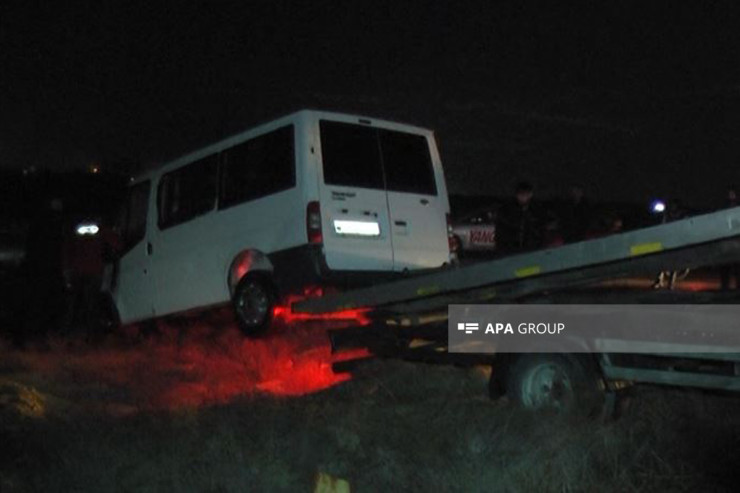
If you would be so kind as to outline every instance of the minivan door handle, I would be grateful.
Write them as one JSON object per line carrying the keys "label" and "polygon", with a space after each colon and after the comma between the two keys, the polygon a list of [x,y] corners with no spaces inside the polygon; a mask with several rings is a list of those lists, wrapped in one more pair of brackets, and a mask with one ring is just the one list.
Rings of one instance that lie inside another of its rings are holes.
{"label": "minivan door handle", "polygon": [[419,200],[422,205],[427,205],[429,204],[429,200],[424,198]]}
{"label": "minivan door handle", "polygon": [[406,221],[400,220],[395,220],[394,223],[397,226],[401,227],[405,227],[408,225]]}
{"label": "minivan door handle", "polygon": [[153,251],[153,247],[151,243],[152,242],[147,242],[147,255],[152,255]]}

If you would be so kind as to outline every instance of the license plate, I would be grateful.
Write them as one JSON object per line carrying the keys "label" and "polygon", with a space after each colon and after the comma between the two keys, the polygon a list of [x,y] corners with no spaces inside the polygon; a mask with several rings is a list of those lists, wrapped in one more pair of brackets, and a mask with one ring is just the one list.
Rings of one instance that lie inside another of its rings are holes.
{"label": "license plate", "polygon": [[368,236],[372,237],[380,235],[380,230],[378,222],[343,220],[334,220],[334,228],[336,233],[340,235],[357,236]]}

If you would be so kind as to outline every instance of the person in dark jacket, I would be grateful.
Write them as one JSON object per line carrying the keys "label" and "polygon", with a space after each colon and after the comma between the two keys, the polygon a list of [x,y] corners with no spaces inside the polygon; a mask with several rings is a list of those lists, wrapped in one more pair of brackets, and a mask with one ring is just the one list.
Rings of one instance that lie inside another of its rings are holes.
{"label": "person in dark jacket", "polygon": [[[64,239],[63,250],[63,270],[68,292],[66,311],[61,329],[66,332],[80,331],[90,335],[99,327],[96,326],[101,296],[101,288],[105,264],[112,260],[115,247],[111,240],[112,230],[103,224],[100,217],[93,217],[88,221],[84,221],[75,228],[70,226]],[[95,227],[94,231],[79,229],[86,227]]]}
{"label": "person in dark jacket", "polygon": [[533,202],[534,188],[529,182],[519,182],[515,191],[515,203],[503,208],[499,224],[500,236],[503,248],[509,252],[520,252],[534,250],[542,247],[543,235],[542,217],[537,206]]}
{"label": "person in dark jacket", "polygon": [[[679,279],[684,279],[689,273],[689,269],[681,269],[683,270],[666,271],[660,272],[653,285],[655,289],[667,288],[672,290],[676,288]],[[672,222],[686,218],[688,214],[680,200],[676,199],[672,199],[668,203],[666,211],[663,213],[662,220],[663,223]]]}
{"label": "person in dark jacket", "polygon": [[578,185],[574,185],[570,191],[571,199],[567,205],[564,212],[562,224],[563,240],[568,243],[582,241],[586,239],[590,225],[591,219],[590,215],[591,211],[582,186]]}
{"label": "person in dark jacket", "polygon": [[545,248],[552,248],[561,246],[565,243],[562,229],[560,225],[560,221],[557,215],[551,211],[548,211],[545,216],[542,246]]}

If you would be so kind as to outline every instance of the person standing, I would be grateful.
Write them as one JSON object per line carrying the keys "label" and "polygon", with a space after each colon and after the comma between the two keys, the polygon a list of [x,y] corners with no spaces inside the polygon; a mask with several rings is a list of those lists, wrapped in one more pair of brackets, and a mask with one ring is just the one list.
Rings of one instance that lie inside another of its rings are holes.
{"label": "person standing", "polygon": [[520,252],[534,250],[542,247],[543,235],[542,219],[537,207],[533,202],[534,188],[531,183],[523,181],[517,184],[515,191],[515,202],[504,209],[500,219],[502,246],[509,252]]}
{"label": "person standing", "polygon": [[573,185],[570,191],[570,200],[565,210],[562,227],[564,241],[568,243],[582,241],[586,239],[590,224],[590,211],[588,202],[585,196],[584,188],[579,185]]}
{"label": "person standing", "polygon": [[62,329],[67,332],[81,332],[92,336],[99,328],[100,317],[102,308],[101,304],[102,294],[101,289],[105,266],[116,258],[120,246],[117,236],[111,228],[103,224],[100,217],[95,217],[85,223],[95,228],[94,232],[71,234],[73,229],[69,227],[69,233],[65,239],[63,251],[63,270],[69,294],[64,323]]}
{"label": "person standing", "polygon": [[[653,285],[655,289],[667,288],[672,290],[676,288],[679,279],[685,279],[691,270],[687,268],[686,269],[660,272]],[[677,199],[671,199],[668,204],[666,210],[662,216],[662,222],[665,223],[680,220],[686,218],[688,214],[681,201]]]}

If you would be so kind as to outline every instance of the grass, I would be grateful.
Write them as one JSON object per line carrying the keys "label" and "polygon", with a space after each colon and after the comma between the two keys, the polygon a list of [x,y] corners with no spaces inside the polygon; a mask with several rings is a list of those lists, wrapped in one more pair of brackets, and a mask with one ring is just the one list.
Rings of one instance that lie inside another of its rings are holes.
{"label": "grass", "polygon": [[[127,380],[120,367],[108,368],[117,377],[115,382],[58,369],[65,366],[57,361],[51,374],[28,362],[29,355],[5,354],[5,375],[0,382],[0,491],[186,491],[311,491],[315,475],[322,471],[349,481],[354,491],[734,491],[740,448],[740,398],[689,391],[652,388],[637,388],[623,417],[610,422],[575,420],[543,413],[526,413],[503,401],[491,402],[486,396],[486,381],[478,370],[385,361],[368,364],[355,379],[306,395],[278,395],[253,391],[233,394],[227,400],[182,402],[166,407],[153,407],[136,392],[116,392],[116,385],[146,385],[145,372],[151,372],[153,391],[164,391],[156,371],[169,372],[171,380],[191,378],[190,384],[213,384],[214,373],[172,373],[171,366],[157,367],[151,359],[171,354],[164,346],[174,344],[192,355],[191,345],[162,340],[137,346],[134,354],[117,353],[116,361],[132,361],[141,371]],[[126,402],[134,412],[110,413],[110,407],[85,405],[86,402]],[[74,369],[72,351],[58,356]],[[24,405],[36,413],[20,412]],[[93,357],[77,352],[79,358]]]}

